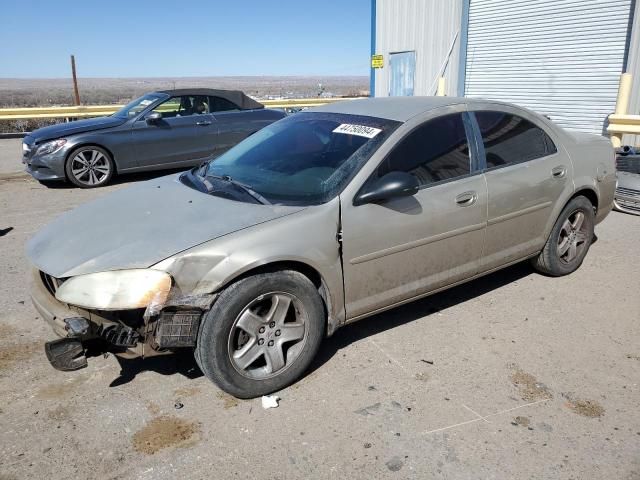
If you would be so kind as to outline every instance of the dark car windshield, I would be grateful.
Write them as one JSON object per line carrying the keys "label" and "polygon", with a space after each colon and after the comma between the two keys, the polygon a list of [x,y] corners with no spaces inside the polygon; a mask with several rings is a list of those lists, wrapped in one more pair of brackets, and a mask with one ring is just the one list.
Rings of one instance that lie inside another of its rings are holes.
{"label": "dark car windshield", "polygon": [[162,94],[158,94],[150,93],[152,94],[147,94],[132,101],[121,109],[111,115],[120,118],[131,118],[137,115],[147,108],[150,105],[154,103],[158,100],[167,96]]}
{"label": "dark car windshield", "polygon": [[201,176],[224,177],[248,186],[255,192],[273,204],[306,205],[325,203],[339,193],[374,152],[401,123],[395,121],[365,116],[316,112],[302,112],[273,123],[249,137],[221,156],[213,160],[199,172]]}

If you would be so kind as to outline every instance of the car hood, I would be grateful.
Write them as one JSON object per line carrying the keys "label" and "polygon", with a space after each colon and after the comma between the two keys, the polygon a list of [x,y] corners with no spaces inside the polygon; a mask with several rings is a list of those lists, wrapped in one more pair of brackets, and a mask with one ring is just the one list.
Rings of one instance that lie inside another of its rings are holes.
{"label": "car hood", "polygon": [[55,277],[60,278],[103,271],[133,268],[146,268],[182,251],[230,233],[300,211],[303,207],[250,204],[205,194],[183,185],[175,174],[170,176],[145,182],[107,195],[64,214],[40,230],[27,244],[27,256],[37,268]]}
{"label": "car hood", "polygon": [[28,135],[33,138],[36,143],[81,133],[119,126],[126,122],[126,119],[114,117],[100,117],[58,124],[38,129]]}

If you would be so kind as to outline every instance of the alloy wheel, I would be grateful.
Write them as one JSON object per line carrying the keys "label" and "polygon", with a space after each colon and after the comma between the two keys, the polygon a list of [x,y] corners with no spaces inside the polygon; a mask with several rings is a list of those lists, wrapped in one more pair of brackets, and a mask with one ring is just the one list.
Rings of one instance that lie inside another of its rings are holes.
{"label": "alloy wheel", "polygon": [[111,171],[111,163],[105,154],[99,150],[89,149],[78,151],[72,158],[70,168],[71,173],[78,182],[88,186],[96,186],[106,182],[110,175]]}
{"label": "alloy wheel", "polygon": [[229,357],[234,368],[243,376],[254,379],[266,379],[279,374],[295,361],[302,351],[307,337],[308,318],[302,302],[292,294],[281,292],[273,292],[258,297],[248,304],[237,317],[230,331],[228,345]]}
{"label": "alloy wheel", "polygon": [[580,210],[575,210],[565,221],[562,225],[558,239],[557,252],[560,260],[566,263],[570,263],[580,256],[586,246],[587,238],[587,226],[585,221],[585,214]]}

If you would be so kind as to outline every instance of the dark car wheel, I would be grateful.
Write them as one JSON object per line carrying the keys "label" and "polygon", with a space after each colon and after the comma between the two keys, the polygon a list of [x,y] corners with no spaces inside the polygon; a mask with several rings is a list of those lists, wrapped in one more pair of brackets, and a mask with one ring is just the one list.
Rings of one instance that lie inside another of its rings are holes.
{"label": "dark car wheel", "polygon": [[545,246],[539,255],[532,260],[533,267],[542,273],[553,276],[561,276],[574,272],[582,263],[594,238],[594,207],[588,199],[582,196],[578,196],[570,201],[561,213],[553,228]]}
{"label": "dark car wheel", "polygon": [[71,152],[66,162],[65,171],[68,179],[75,185],[82,188],[93,188],[105,185],[110,181],[114,174],[115,169],[113,160],[108,152],[102,148],[97,146],[81,147]]}
{"label": "dark car wheel", "polygon": [[323,303],[313,283],[306,276],[294,271],[279,271],[247,277],[231,285],[222,292],[205,316],[198,335],[195,357],[204,374],[225,391],[239,398],[251,398],[274,392],[291,384],[305,372],[316,353],[324,335],[326,321]]}

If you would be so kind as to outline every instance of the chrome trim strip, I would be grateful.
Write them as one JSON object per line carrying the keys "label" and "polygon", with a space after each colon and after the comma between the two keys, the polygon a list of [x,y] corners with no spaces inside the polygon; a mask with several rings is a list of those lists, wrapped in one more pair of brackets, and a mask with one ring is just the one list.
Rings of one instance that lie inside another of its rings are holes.
{"label": "chrome trim strip", "polygon": [[453,237],[459,235],[483,229],[487,225],[483,223],[464,227],[428,237],[374,252],[358,257],[354,258],[349,261],[350,264],[355,265],[404,251]]}
{"label": "chrome trim strip", "polygon": [[520,216],[528,214],[548,207],[553,204],[550,200],[541,204],[536,205],[520,210],[491,219],[488,220],[488,225],[491,225],[503,222],[514,218]]}

